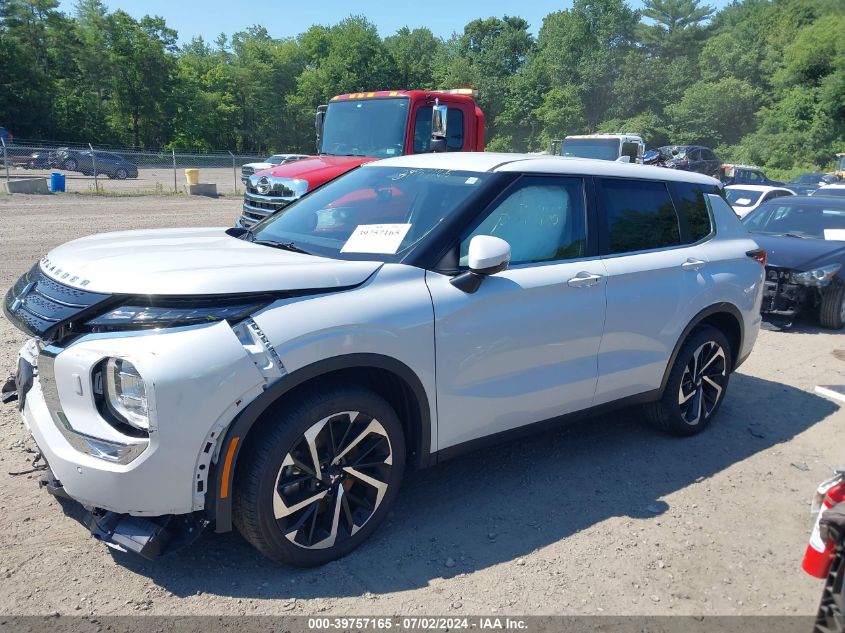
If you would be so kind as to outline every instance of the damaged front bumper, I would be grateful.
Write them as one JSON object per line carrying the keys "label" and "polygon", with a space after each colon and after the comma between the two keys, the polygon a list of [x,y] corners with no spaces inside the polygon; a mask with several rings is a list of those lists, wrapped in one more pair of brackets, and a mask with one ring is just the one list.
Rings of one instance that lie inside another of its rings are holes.
{"label": "damaged front bumper", "polygon": [[807,286],[795,283],[791,279],[793,271],[789,269],[773,267],[767,267],[761,309],[761,314],[771,320],[780,320],[790,324],[808,305],[812,306],[815,301],[816,290]]}
{"label": "damaged front bumper", "polygon": [[[52,495],[83,510],[84,514],[79,518],[95,539],[118,551],[134,553],[148,560],[153,560],[164,554],[186,547],[195,541],[202,533],[210,521],[200,512],[183,515],[170,515],[155,517],[139,517],[86,506],[78,502],[69,496],[46,462],[41,467],[42,472],[39,481],[39,487],[45,488]],[[69,514],[78,515],[77,511]]]}

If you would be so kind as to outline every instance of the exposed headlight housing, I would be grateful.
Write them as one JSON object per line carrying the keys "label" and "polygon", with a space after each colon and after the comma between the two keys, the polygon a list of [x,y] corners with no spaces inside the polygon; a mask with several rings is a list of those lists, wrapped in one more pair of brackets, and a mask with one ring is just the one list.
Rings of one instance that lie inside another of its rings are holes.
{"label": "exposed headlight housing", "polygon": [[149,407],[144,380],[134,365],[128,360],[116,358],[109,358],[106,363],[105,374],[104,395],[109,409],[119,420],[140,431],[148,433],[150,426]]}
{"label": "exposed headlight housing", "polygon": [[790,276],[790,281],[797,284],[816,287],[823,287],[828,285],[836,275],[841,268],[841,264],[834,264],[807,271],[799,272],[793,272]]}

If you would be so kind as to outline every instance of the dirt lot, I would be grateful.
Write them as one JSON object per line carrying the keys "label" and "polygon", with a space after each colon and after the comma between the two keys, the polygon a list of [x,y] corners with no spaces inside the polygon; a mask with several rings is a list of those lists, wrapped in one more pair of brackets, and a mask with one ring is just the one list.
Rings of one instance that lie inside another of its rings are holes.
{"label": "dirt lot", "polygon": [[[180,193],[184,191],[186,181],[183,166],[176,169],[176,180],[174,184],[174,172],[168,164],[158,167],[139,169],[139,177],[122,180],[111,179],[106,176],[100,176],[97,180],[97,184],[103,192],[124,194],[135,193],[173,193],[175,186]],[[204,168],[200,169],[200,182],[216,184],[218,193],[222,195],[235,195],[236,186],[238,191],[242,196],[244,188],[240,180],[240,168],[234,173],[232,168]],[[95,180],[93,176],[88,176],[78,173],[58,170],[66,176],[66,192],[91,194],[95,193]],[[31,170],[18,167],[10,169],[10,178],[50,177],[53,170]],[[5,174],[0,172],[4,179]]]}
{"label": "dirt lot", "polygon": [[[244,614],[771,614],[814,614],[821,587],[799,569],[811,522],[807,504],[818,482],[844,461],[845,417],[838,407],[813,394],[815,384],[843,383],[845,363],[838,359],[845,347],[841,334],[824,332],[807,323],[789,333],[763,331],[751,359],[733,376],[727,399],[713,427],[698,437],[682,440],[662,436],[639,424],[633,411],[600,418],[479,453],[410,476],[391,517],[365,546],[346,558],[313,571],[280,568],[258,556],[237,534],[206,534],[195,546],[152,563],[111,551],[94,541],[30,476],[7,474],[28,469],[30,444],[13,405],[0,408],[0,613],[9,614]],[[62,241],[102,230],[161,226],[230,224],[239,211],[237,200],[0,196],[0,285],[4,290],[40,256]],[[0,368],[11,369],[23,336],[0,318]]]}

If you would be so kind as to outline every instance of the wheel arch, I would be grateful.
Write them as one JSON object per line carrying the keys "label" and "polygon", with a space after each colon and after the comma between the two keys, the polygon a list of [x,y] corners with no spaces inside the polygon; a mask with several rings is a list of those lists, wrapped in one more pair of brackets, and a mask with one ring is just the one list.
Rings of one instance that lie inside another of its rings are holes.
{"label": "wheel arch", "polygon": [[407,464],[413,468],[422,468],[431,464],[431,411],[428,397],[420,379],[410,367],[391,357],[378,354],[361,353],[340,356],[322,360],[297,370],[283,377],[247,406],[230,425],[222,441],[217,462],[213,464],[209,479],[213,488],[206,493],[206,515],[215,521],[215,532],[231,531],[232,489],[239,454],[249,439],[249,434],[268,420],[264,416],[276,405],[317,384],[327,381],[365,385],[386,399],[397,412],[406,434]]}
{"label": "wheel arch", "polygon": [[739,358],[744,338],[744,323],[741,312],[734,304],[723,302],[705,308],[695,315],[685,328],[675,345],[664,372],[660,387],[661,394],[666,386],[670,374],[681,348],[692,332],[702,325],[710,325],[720,330],[727,338],[731,348],[731,366],[730,371],[734,371],[743,360]]}

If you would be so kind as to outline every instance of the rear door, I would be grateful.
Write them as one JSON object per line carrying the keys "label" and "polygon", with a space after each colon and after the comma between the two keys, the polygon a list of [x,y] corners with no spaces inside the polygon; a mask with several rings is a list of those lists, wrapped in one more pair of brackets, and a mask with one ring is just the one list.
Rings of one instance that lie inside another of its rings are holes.
{"label": "rear door", "polygon": [[476,292],[468,294],[451,285],[449,275],[428,271],[426,277],[434,306],[439,449],[591,406],[597,378],[597,354],[603,328],[605,308],[605,268],[596,252],[597,242],[587,231],[585,181],[581,177],[523,176],[512,184],[461,239],[459,257],[465,261],[470,239],[476,235],[493,235],[509,242],[513,254],[508,270],[485,278]]}
{"label": "rear door", "polygon": [[[600,246],[607,273],[607,308],[604,333],[598,355],[598,379],[594,405],[650,391],[659,387],[670,355],[681,333],[695,313],[703,291],[712,282],[707,279],[707,261],[702,244],[710,233],[709,215],[701,192],[688,185],[658,181],[606,178],[597,180],[597,196],[602,224]],[[682,210],[679,215],[673,196]]]}

